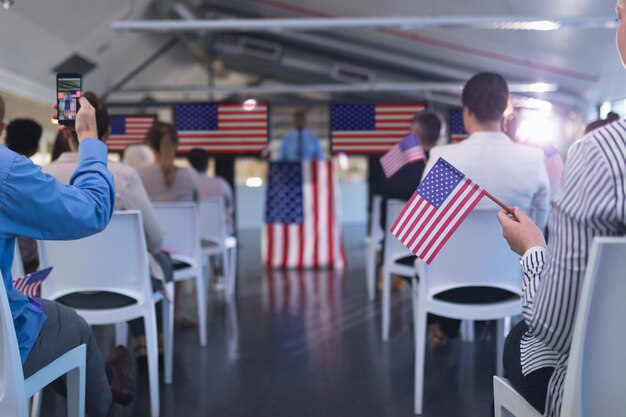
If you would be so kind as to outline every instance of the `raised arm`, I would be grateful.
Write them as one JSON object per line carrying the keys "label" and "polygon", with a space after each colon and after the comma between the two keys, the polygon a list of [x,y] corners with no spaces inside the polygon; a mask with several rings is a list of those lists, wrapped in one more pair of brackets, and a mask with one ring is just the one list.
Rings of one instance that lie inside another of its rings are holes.
{"label": "raised arm", "polygon": [[77,115],[76,128],[80,141],[78,166],[68,185],[63,185],[52,177],[42,173],[40,168],[26,158],[19,156],[5,148],[0,150],[1,169],[0,176],[0,218],[5,219],[0,226],[0,234],[6,237],[23,236],[38,239],[54,239],[63,240],[81,238],[98,232],[104,229],[112,216],[115,192],[113,178],[107,168],[107,147],[96,138],[95,112],[87,100],[81,97],[81,109]]}

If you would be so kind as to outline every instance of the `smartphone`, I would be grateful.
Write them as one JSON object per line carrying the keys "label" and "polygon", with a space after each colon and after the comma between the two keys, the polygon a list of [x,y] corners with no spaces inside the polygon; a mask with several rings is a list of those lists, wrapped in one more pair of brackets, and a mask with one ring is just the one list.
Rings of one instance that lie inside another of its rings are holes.
{"label": "smartphone", "polygon": [[58,124],[69,126],[74,126],[77,113],[80,107],[79,99],[82,95],[82,75],[75,73],[59,73],[56,78],[57,88]]}

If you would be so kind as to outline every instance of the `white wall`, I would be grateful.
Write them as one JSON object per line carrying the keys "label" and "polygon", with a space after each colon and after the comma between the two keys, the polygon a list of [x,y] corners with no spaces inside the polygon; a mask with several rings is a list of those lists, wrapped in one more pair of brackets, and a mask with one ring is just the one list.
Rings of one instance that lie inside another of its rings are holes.
{"label": "white wall", "polygon": [[[264,186],[255,188],[239,185],[236,190],[237,198],[237,226],[239,230],[254,229],[260,229],[263,222],[265,203],[265,197],[266,187]],[[340,183],[340,187],[342,206],[342,216],[343,224],[365,224],[366,220],[367,200],[367,183]]]}

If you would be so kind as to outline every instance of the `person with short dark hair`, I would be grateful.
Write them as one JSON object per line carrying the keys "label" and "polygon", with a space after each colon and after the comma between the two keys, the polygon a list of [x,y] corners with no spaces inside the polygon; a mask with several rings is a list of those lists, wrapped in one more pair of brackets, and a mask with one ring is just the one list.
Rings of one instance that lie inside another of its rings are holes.
{"label": "person with short dark hair", "polygon": [[[28,158],[32,157],[37,152],[42,132],[42,127],[36,122],[30,119],[14,119],[6,128],[6,144],[9,149]],[[33,272],[38,268],[39,262],[36,240],[23,237],[18,237],[17,241],[20,251],[25,274]]]}
{"label": "person with short dark hair", "polygon": [[64,152],[69,152],[70,148],[68,142],[68,138],[65,136],[68,135],[65,131],[56,132],[57,134],[54,141],[51,152],[51,162],[53,162],[59,158]]}
{"label": "person with short dark hair", "polygon": [[[139,175],[135,169],[119,162],[109,161],[109,168],[114,178],[116,190],[115,210],[137,210],[141,212],[147,248],[150,256],[150,266],[153,288],[157,290],[163,289],[163,282],[169,282],[173,280],[173,272],[169,255],[161,251],[164,235],[151,202]],[[78,144],[75,134],[69,134],[68,139],[70,151],[64,153],[55,161],[43,168],[44,172],[49,174],[64,183],[69,183],[73,172],[78,162]],[[108,112],[105,103],[92,92],[87,92],[83,95],[94,106],[98,138],[105,143],[108,138],[109,130]],[[128,323],[133,338],[134,352],[137,358],[146,357],[145,333],[142,319],[135,319]],[[157,307],[157,322],[161,323],[161,309]]]}
{"label": "person with short dark hair", "polygon": [[[424,173],[425,177],[440,157],[446,160],[478,184],[509,206],[519,206],[530,210],[538,225],[543,228],[547,222],[549,211],[550,183],[544,159],[544,153],[539,149],[513,142],[503,131],[503,115],[508,105],[509,95],[508,85],[503,77],[497,73],[482,72],[472,77],[465,85],[462,93],[463,117],[464,126],[469,135],[463,142],[433,147]],[[458,336],[459,321],[446,319],[435,320],[429,319],[432,323],[431,330],[433,346],[437,346],[448,338]],[[489,290],[479,294],[483,299],[474,296],[475,291],[455,290],[446,296],[450,302],[495,301],[511,295]],[[497,210],[498,206],[485,197],[476,206],[475,210]]]}
{"label": "person with short dark hair", "polygon": [[7,147],[15,152],[30,158],[37,152],[42,133],[42,127],[36,121],[29,119],[16,119],[7,125],[6,130],[6,143]]}
{"label": "person with short dark hair", "polygon": [[226,214],[228,223],[227,228],[231,235],[234,229],[233,217],[234,213],[233,194],[230,185],[222,177],[209,177],[206,173],[209,161],[209,155],[203,148],[192,148],[187,157],[187,158],[192,167],[196,170],[199,176],[199,196],[200,200],[211,197],[222,197],[224,200]]}

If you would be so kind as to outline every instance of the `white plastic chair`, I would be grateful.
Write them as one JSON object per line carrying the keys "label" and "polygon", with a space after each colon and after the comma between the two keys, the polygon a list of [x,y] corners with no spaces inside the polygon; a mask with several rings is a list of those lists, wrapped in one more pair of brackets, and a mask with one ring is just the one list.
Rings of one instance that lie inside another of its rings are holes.
{"label": "white plastic chair", "polygon": [[196,284],[199,335],[201,347],[207,345],[207,282],[202,271],[202,255],[200,245],[198,206],[194,203],[159,203],[154,205],[155,212],[161,226],[165,232],[164,246],[172,250],[171,256],[172,260],[184,263],[189,266],[174,270],[174,281],[180,281],[194,279]]}
{"label": "white plastic chair", "polygon": [[384,236],[384,232],[380,226],[382,197],[381,195],[372,195],[372,207],[370,219],[370,226],[368,235],[365,239],[365,247],[364,251],[366,270],[366,279],[368,298],[371,302],[375,300],[376,271],[377,254],[382,248],[382,243]]}
{"label": "white plastic chair", "polygon": [[[160,412],[157,328],[155,306],[157,302],[163,300],[165,383],[172,383],[173,337],[173,326],[172,303],[164,298],[162,294],[153,292],[150,276],[149,261],[140,211],[121,211],[114,214],[109,225],[103,232],[83,239],[71,241],[38,241],[41,267],[55,266],[50,275],[42,285],[42,297],[60,302],[66,302],[70,307],[77,301],[71,302],[64,298],[77,293],[94,292],[107,292],[120,301],[117,307],[89,308],[73,308],[91,325],[100,325],[122,323],[138,318],[144,319],[148,367],[151,410],[152,417],[158,417]],[[78,299],[97,295],[78,295]]]}
{"label": "white plastic chair", "polygon": [[25,275],[24,267],[22,261],[21,255],[18,243],[16,238],[14,248],[14,254],[11,272],[14,280]]}
{"label": "white plastic chair", "polygon": [[[626,414],[626,395],[624,395],[624,380],[626,373],[626,362],[623,358],[623,350],[626,343],[626,333],[622,331],[626,308],[623,297],[626,292],[626,280],[623,273],[626,268],[626,238],[615,238],[604,237],[594,239],[591,250],[577,308],[564,386],[561,417],[606,416],[617,416]],[[536,416],[540,415],[509,383],[506,379],[494,377],[494,404],[496,417],[501,417],[503,408],[517,417]]]}
{"label": "white plastic chair", "polygon": [[[28,399],[59,377],[66,375],[68,417],[84,417],[85,396],[86,346],[83,344],[67,352],[25,380],[23,371],[16,334],[5,288],[3,284],[0,291],[0,416],[29,417],[28,404]],[[0,273],[0,282],[2,278]]]}
{"label": "white plastic chair", "polygon": [[[498,320],[497,333],[497,373],[502,374],[501,361],[505,335],[504,319],[521,313],[521,271],[518,257],[511,251],[502,236],[501,227],[497,219],[495,211],[480,211],[474,210],[467,218],[443,247],[430,266],[417,258],[415,268],[420,281],[414,279],[412,292],[415,347],[415,401],[414,408],[415,414],[422,414],[427,313],[449,318],[475,320]],[[511,293],[511,298],[500,302],[472,304],[449,302],[435,297],[445,291],[467,287],[488,287],[504,290]]]}
{"label": "white plastic chair", "polygon": [[387,341],[389,337],[391,306],[391,278],[392,274],[398,275],[410,278],[415,277],[415,270],[413,265],[400,263],[398,261],[407,257],[414,257],[414,254],[408,249],[394,236],[390,232],[392,226],[406,204],[406,201],[391,199],[387,201],[386,224],[386,229],[384,233],[383,268],[382,276],[383,278],[382,311],[382,340]]}
{"label": "white plastic chair", "polygon": [[212,256],[221,256],[226,285],[225,290],[226,299],[232,299],[236,290],[237,240],[235,236],[230,236],[228,232],[226,211],[223,197],[210,197],[199,202],[199,220],[202,255],[208,258]]}

